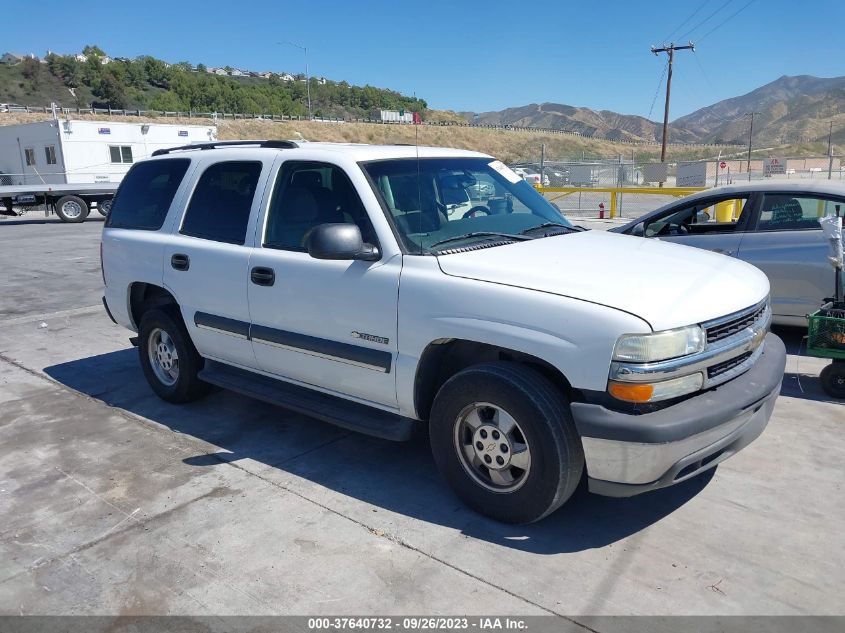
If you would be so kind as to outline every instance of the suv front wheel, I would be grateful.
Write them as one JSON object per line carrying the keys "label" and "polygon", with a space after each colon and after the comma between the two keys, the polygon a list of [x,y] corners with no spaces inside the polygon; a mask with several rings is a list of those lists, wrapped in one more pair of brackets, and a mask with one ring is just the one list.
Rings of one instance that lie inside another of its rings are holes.
{"label": "suv front wheel", "polygon": [[149,384],[159,397],[169,402],[180,403],[191,401],[205,394],[210,387],[196,376],[203,366],[203,360],[196,350],[181,319],[172,309],[153,309],[144,313],[140,323],[138,349],[143,372]]}
{"label": "suv front wheel", "polygon": [[507,523],[528,523],[541,519],[562,505],[575,491],[583,474],[584,454],[566,399],[544,376],[531,368],[514,363],[499,362],[476,365],[458,372],[442,386],[434,401],[429,426],[432,449],[438,468],[461,499],[481,513]]}

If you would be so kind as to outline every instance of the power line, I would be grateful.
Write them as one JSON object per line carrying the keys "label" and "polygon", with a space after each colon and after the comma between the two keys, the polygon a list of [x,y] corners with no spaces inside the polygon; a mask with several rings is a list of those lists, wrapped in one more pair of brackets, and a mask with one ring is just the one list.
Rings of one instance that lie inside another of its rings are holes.
{"label": "power line", "polygon": [[663,84],[663,80],[667,70],[668,66],[668,60],[664,65],[651,105],[647,118],[650,120],[656,100],[658,96],[660,89]]}
{"label": "power line", "polygon": [[694,54],[693,56],[706,82],[711,90],[715,93],[716,89],[714,85],[711,81],[703,66],[700,61],[697,54]]}
{"label": "power line", "polygon": [[685,39],[691,34],[702,26],[715,16],[726,7],[729,5],[732,0],[727,0],[704,19],[695,26],[689,30],[683,35],[677,39]]}
{"label": "power line", "polygon": [[679,31],[697,15],[711,0],[704,0],[700,6],[677,27],[666,37],[664,41],[671,41],[672,37]]}
{"label": "power line", "polygon": [[735,17],[737,15],[751,5],[755,0],[750,0],[739,9],[717,25],[709,31],[704,35],[699,38],[699,41],[703,40],[719,28]]}

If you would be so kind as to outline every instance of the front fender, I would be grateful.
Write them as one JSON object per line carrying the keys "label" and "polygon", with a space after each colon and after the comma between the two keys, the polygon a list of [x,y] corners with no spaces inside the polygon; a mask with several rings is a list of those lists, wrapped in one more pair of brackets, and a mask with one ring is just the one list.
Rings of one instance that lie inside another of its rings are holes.
{"label": "front fender", "polygon": [[605,391],[614,344],[622,333],[651,330],[646,322],[630,314],[601,305],[533,290],[450,276],[442,273],[432,257],[406,257],[400,282],[396,366],[397,398],[402,414],[415,417],[414,386],[419,362],[428,346],[439,341],[457,339],[497,346],[538,358],[560,371],[574,388]]}

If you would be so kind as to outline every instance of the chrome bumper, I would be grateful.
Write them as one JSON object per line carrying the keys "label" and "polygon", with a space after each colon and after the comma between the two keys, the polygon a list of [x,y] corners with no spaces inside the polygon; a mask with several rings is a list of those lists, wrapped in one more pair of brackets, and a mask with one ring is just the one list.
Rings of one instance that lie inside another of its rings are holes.
{"label": "chrome bumper", "polygon": [[628,496],[678,483],[714,466],[739,451],[761,434],[771,415],[782,381],[786,355],[783,343],[776,335],[768,334],[762,352],[752,368],[729,382],[656,412],[634,415],[609,410],[602,406],[584,403],[573,403],[572,408],[585,453],[590,491],[611,496]]}

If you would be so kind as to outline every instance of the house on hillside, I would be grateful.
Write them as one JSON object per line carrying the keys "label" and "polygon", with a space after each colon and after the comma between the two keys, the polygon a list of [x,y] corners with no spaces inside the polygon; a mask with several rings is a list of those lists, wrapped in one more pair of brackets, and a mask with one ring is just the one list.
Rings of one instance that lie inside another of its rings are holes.
{"label": "house on hillside", "polygon": [[0,58],[0,64],[9,65],[16,65],[22,62],[25,57],[24,55],[20,55],[8,52],[5,52]]}
{"label": "house on hillside", "polygon": [[[101,65],[105,65],[111,63],[112,59],[109,55],[104,55],[99,57]],[[82,53],[79,53],[74,56],[75,59],[80,62],[83,63],[87,62],[88,56]]]}
{"label": "house on hillside", "polygon": [[285,73],[280,75],[280,78],[282,81],[289,82],[295,81],[295,77],[289,73]]}
{"label": "house on hillside", "polygon": [[258,72],[258,76],[265,79],[270,79],[274,73],[267,71],[259,73]]}

